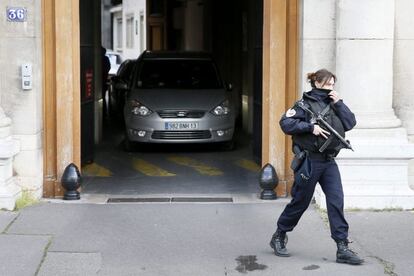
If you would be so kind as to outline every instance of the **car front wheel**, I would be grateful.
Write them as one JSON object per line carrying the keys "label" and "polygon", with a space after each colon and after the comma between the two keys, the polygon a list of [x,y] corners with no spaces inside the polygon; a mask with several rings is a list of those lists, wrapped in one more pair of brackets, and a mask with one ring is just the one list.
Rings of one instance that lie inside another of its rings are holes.
{"label": "car front wheel", "polygon": [[123,143],[123,147],[125,151],[130,152],[134,150],[135,148],[135,144],[137,144],[129,139],[127,134],[125,132],[125,137]]}
{"label": "car front wheel", "polygon": [[233,139],[232,140],[224,142],[221,144],[221,148],[225,151],[231,151],[235,149],[235,143]]}

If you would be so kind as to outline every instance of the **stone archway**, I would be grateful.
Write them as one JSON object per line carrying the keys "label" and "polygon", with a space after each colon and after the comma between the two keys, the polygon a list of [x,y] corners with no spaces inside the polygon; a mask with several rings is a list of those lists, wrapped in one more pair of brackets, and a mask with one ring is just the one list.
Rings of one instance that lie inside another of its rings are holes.
{"label": "stone archway", "polygon": [[[43,36],[43,65],[44,95],[43,99],[44,119],[44,192],[43,197],[58,197],[62,195],[62,191],[59,181],[65,167],[72,162],[80,166],[80,65],[79,18],[79,0],[58,1],[54,0],[42,0]],[[294,101],[296,97],[298,78],[298,35],[299,0],[264,0],[263,49],[263,118],[262,159],[264,164],[269,162],[274,165],[281,181],[277,189],[278,194],[282,196],[286,195],[292,180],[288,164],[292,156],[289,150],[291,141],[283,134],[278,126],[279,117]]]}

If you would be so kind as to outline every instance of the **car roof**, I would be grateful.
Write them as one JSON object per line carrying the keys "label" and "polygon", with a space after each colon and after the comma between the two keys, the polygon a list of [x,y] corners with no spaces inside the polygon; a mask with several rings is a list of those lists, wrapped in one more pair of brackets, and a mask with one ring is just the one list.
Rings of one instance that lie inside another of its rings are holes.
{"label": "car roof", "polygon": [[141,57],[144,59],[202,59],[211,60],[212,58],[211,54],[207,52],[195,51],[146,51],[142,53]]}

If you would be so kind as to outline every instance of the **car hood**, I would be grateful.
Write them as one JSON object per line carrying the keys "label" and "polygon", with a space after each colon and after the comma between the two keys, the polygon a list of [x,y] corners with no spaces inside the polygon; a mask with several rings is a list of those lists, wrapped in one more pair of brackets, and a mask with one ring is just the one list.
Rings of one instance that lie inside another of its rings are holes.
{"label": "car hood", "polygon": [[155,89],[137,89],[132,91],[128,99],[134,99],[151,109],[155,111],[157,110],[180,109],[204,110],[207,111],[212,109],[225,100],[227,94],[224,89],[212,89],[194,90],[190,89],[186,90],[179,90],[165,89],[161,90]]}

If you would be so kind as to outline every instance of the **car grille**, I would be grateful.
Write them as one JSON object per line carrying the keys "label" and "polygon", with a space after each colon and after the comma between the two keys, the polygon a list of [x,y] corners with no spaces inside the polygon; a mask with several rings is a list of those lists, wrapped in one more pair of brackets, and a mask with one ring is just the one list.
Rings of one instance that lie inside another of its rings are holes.
{"label": "car grille", "polygon": [[211,138],[211,134],[209,130],[200,130],[198,131],[154,131],[152,134],[152,139],[166,139],[171,140],[190,139],[206,139]]}
{"label": "car grille", "polygon": [[188,110],[160,110],[162,111],[157,111],[157,112],[161,118],[199,118],[203,117],[205,113],[204,111]]}

